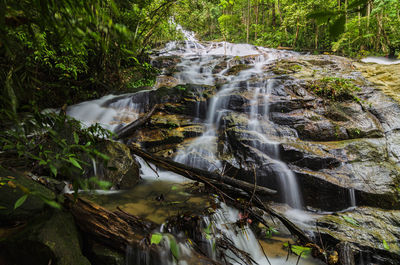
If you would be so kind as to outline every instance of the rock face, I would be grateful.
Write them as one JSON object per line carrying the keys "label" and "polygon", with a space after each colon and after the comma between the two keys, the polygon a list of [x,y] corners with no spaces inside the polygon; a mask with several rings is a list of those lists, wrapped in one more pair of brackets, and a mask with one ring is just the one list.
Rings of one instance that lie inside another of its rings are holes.
{"label": "rock face", "polygon": [[400,221],[400,211],[385,211],[367,207],[360,207],[353,211],[324,216],[317,219],[317,224],[323,239],[327,241],[336,240],[352,243],[353,249],[350,251],[354,253],[354,264],[361,264],[366,261],[378,264],[396,264],[400,259],[400,231],[399,227]]}
{"label": "rock face", "polygon": [[[234,58],[213,56],[209,64],[202,64],[198,78],[204,76],[204,80],[213,77],[213,85],[193,84],[181,80],[190,80],[179,73],[185,65],[184,58],[164,57],[156,60],[153,64],[159,66],[165,75],[172,76],[182,83],[173,87],[168,82],[150,92],[150,104],[162,103],[161,111],[153,116],[146,126],[133,134],[130,140],[158,155],[173,158],[185,150],[187,155],[197,155],[203,164],[219,164],[214,169],[223,171],[226,175],[252,182],[278,190],[282,195],[271,199],[283,201],[280,179],[281,161],[294,173],[301,191],[305,207],[325,211],[340,211],[355,206],[359,207],[355,212],[324,216],[317,223],[327,240],[336,244],[340,241],[349,242],[352,248],[370,252],[372,261],[388,263],[398,259],[399,217],[397,211],[385,211],[400,208],[398,187],[400,182],[400,106],[390,89],[397,89],[392,79],[381,92],[354,67],[359,67],[368,79],[371,75],[368,70],[350,60],[335,56],[296,56],[265,64],[261,72],[257,69],[251,74],[251,65],[258,61],[257,55]],[[340,87],[326,87],[322,96],[315,85],[326,80],[338,80]],[[352,84],[347,96],[339,100],[334,99],[336,94],[349,88],[342,84]],[[206,146],[203,150],[194,150],[189,147],[203,139]],[[347,214],[359,222],[359,226],[353,226],[341,216]],[[353,258],[356,263],[362,259],[357,254]],[[389,251],[383,244],[384,239],[389,245]],[[243,80],[237,76],[247,76]],[[205,133],[207,137],[199,137]]]}
{"label": "rock face", "polygon": [[[400,108],[396,102],[372,86],[355,70],[351,61],[340,57],[330,56],[299,56],[293,59],[280,60],[265,67],[263,76],[254,77],[228,94],[223,94],[226,109],[221,119],[218,132],[217,156],[226,167],[230,174],[252,182],[254,178],[251,168],[256,165],[258,182],[275,189],[279,182],[274,173],[274,164],[263,154],[267,149],[279,148],[280,157],[296,175],[303,194],[306,205],[326,210],[339,210],[351,206],[350,190],[354,190],[357,205],[374,206],[388,209],[400,206],[395,185],[400,182],[399,167],[400,148],[399,146]],[[171,88],[164,87],[152,92],[155,96],[153,101],[164,103],[163,110],[153,117],[146,128],[138,131],[132,138],[132,142],[138,142],[147,149],[160,155],[172,157],[190,143],[191,138],[200,136],[205,130],[204,121],[207,116],[207,111],[212,103],[211,99],[218,91],[218,87],[186,84]],[[348,79],[362,90],[354,92],[354,99],[336,101],[318,96],[312,88],[313,81],[331,77]],[[235,58],[230,61],[225,59],[219,64],[214,65],[214,73],[218,79],[219,73],[232,73],[237,74],[249,68],[244,59]],[[250,113],[256,103],[260,113],[267,109],[267,117],[258,118],[261,132],[276,143],[281,143],[274,147],[258,134],[249,129]],[[259,98],[254,102],[254,90],[267,83],[270,90],[267,102]],[[167,67],[174,67],[169,57]],[[206,162],[214,159],[204,157]],[[172,62],[179,64],[178,60]]]}

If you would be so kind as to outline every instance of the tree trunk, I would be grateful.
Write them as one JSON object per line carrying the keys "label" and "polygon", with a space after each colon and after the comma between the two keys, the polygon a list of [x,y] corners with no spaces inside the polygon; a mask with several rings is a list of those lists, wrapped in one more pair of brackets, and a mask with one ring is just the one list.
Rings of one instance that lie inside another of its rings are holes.
{"label": "tree trunk", "polygon": [[256,42],[257,38],[258,29],[259,15],[259,6],[258,1],[256,1],[255,12],[255,26],[256,24],[254,39]]}
{"label": "tree trunk", "polygon": [[159,157],[133,146],[129,146],[132,152],[146,160],[151,162],[160,167],[166,170],[174,172],[190,179],[212,185],[228,185],[248,192],[252,192],[255,190],[256,194],[267,195],[273,195],[277,193],[276,191],[264,187],[258,186],[253,184],[230,177],[207,171],[201,169],[193,168],[177,162]]}
{"label": "tree trunk", "polygon": [[293,44],[293,46],[291,47],[295,48],[296,44],[298,39],[300,26],[299,23],[299,17],[297,17],[296,24],[296,33],[295,38]]}
{"label": "tree trunk", "polygon": [[249,37],[250,21],[250,11],[251,7],[250,4],[250,0],[248,0],[247,3],[248,4],[247,11],[247,19],[246,34],[246,42],[249,43]]}
{"label": "tree trunk", "polygon": [[[137,217],[129,214],[119,209],[114,213],[88,200],[80,198],[75,199],[71,194],[66,194],[64,203],[66,207],[73,215],[76,223],[82,231],[88,234],[93,238],[114,249],[125,252],[128,246],[145,252],[149,257],[150,264],[161,264],[164,262],[160,258],[158,246],[150,243],[148,238],[157,225],[149,221],[144,221]],[[193,250],[192,252],[196,258],[196,264],[220,264]]]}

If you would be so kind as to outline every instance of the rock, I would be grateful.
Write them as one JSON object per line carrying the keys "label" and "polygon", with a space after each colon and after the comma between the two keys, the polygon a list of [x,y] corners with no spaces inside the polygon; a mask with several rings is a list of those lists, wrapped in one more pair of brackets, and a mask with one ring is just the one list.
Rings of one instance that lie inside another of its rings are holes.
{"label": "rock", "polygon": [[[0,256],[6,259],[6,264],[53,264],[66,265],[75,264],[90,265],[90,263],[82,253],[79,234],[71,214],[58,210],[48,210],[39,217],[28,219],[29,222],[23,230],[2,242],[0,250]],[[34,254],[31,250],[35,250]]]}
{"label": "rock", "polygon": [[156,58],[151,62],[154,67],[161,69],[162,73],[166,75],[171,75],[177,71],[176,66],[181,62],[181,58],[178,56],[160,56]]}
{"label": "rock", "polygon": [[57,259],[54,254],[49,247],[40,242],[27,240],[23,240],[15,242],[11,242],[2,238],[4,240],[0,244],[0,264],[26,265],[35,264],[42,265],[53,264]]}
{"label": "rock", "polygon": [[388,65],[373,64],[359,63],[353,64],[361,71],[362,75],[380,89],[387,95],[392,98],[398,102],[400,102],[400,82],[398,74],[400,71],[400,64]]}
{"label": "rock", "polygon": [[179,81],[175,78],[171,76],[170,76],[160,75],[162,76],[158,76],[156,80],[156,84],[154,86],[155,89],[157,89],[161,87],[169,87],[169,88],[177,86],[179,83]]}
{"label": "rock", "polygon": [[321,169],[338,167],[342,162],[334,155],[323,150],[323,147],[316,144],[309,144],[305,142],[298,141],[293,143],[284,143],[280,145],[280,153],[283,160],[287,163],[295,165],[299,167],[306,168],[313,170],[319,170]]}
{"label": "rock", "polygon": [[25,173],[9,171],[0,168],[0,177],[13,177],[12,181],[13,185],[5,185],[0,187],[0,205],[5,208],[0,208],[0,225],[5,225],[27,220],[44,212],[49,206],[37,196],[30,195],[22,205],[15,210],[14,209],[14,205],[17,200],[24,195],[20,188],[14,187],[14,185],[24,187],[31,192],[40,194],[51,200],[55,200],[55,194],[40,184],[34,181]]}
{"label": "rock", "polygon": [[251,68],[251,66],[244,64],[240,64],[233,66],[226,71],[225,74],[226,75],[238,75],[241,71]]}
{"label": "rock", "polygon": [[[400,231],[399,227],[400,221],[400,211],[397,210],[385,211],[375,208],[365,207],[359,207],[352,211],[338,213],[333,215],[328,215],[322,216],[317,219],[317,223],[323,241],[328,242],[334,238],[338,241],[350,243],[353,247],[354,257],[356,264],[362,264],[364,258],[375,264],[397,264],[400,259]],[[385,248],[384,242],[389,246]],[[364,252],[360,256],[360,251]]]}
{"label": "rock", "polygon": [[119,252],[103,245],[95,241],[91,240],[90,239],[87,248],[89,249],[87,254],[89,259],[92,264],[101,265],[125,265],[126,263],[125,258],[125,254]]}
{"label": "rock", "polygon": [[108,181],[112,183],[114,188],[121,189],[127,189],[131,188],[135,186],[139,180],[139,165],[137,161],[133,158],[128,147],[121,143],[112,141],[105,141],[97,145],[97,150],[105,154],[110,157],[110,161],[109,159],[105,168],[103,165],[98,165],[99,177],[102,180]]}
{"label": "rock", "polygon": [[150,148],[158,146],[166,145],[171,144],[176,144],[180,143],[184,140],[184,136],[182,132],[178,128],[170,129],[150,129],[146,128],[137,132],[131,139],[131,141],[141,144],[144,148]]}

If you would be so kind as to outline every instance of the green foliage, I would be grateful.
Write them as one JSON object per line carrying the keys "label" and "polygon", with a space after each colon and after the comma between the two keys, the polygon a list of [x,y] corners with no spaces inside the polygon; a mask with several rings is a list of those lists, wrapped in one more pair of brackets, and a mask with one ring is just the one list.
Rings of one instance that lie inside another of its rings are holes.
{"label": "green foliage", "polygon": [[155,233],[151,235],[151,244],[155,244],[157,245],[161,242],[162,238],[162,234],[160,233]]}
{"label": "green foliage", "polygon": [[300,245],[294,245],[286,243],[283,245],[286,247],[290,247],[291,252],[292,252],[297,255],[303,258],[306,258],[310,256],[311,254],[312,249],[308,247],[298,246]]}
{"label": "green foliage", "polygon": [[274,47],[283,46],[301,50],[313,50],[317,53],[324,51],[331,51],[359,57],[361,50],[364,54],[375,53],[394,56],[400,52],[400,2],[395,0],[355,0],[341,1],[331,0],[327,1],[317,0],[305,1],[283,0],[277,1],[255,0],[239,0],[235,1],[221,0],[202,0],[194,1],[184,0],[179,2],[175,12],[175,19],[186,28],[193,30],[206,40],[213,39],[222,39],[232,42],[247,42],[259,45]]}
{"label": "green foliage", "polygon": [[14,119],[14,127],[0,132],[0,145],[2,150],[11,157],[15,156],[18,159],[22,159],[26,161],[32,171],[39,174],[51,174],[55,177],[60,176],[80,184],[79,178],[84,176],[89,159],[95,159],[98,161],[107,161],[109,158],[94,148],[94,144],[102,138],[107,138],[111,136],[110,132],[97,125],[86,128],[82,128],[79,122],[68,117],[62,114],[50,113],[45,114],[35,110],[32,115],[27,115],[24,119],[20,120]]}
{"label": "green foliage", "polygon": [[312,81],[310,88],[314,91],[313,92],[320,96],[334,101],[353,100],[358,101],[358,98],[353,93],[360,90],[360,87],[355,86],[351,80],[342,78],[334,77],[324,77],[323,79],[317,80]]}
{"label": "green foliage", "polygon": [[267,227],[269,228],[265,228],[265,232],[266,238],[271,238],[274,234],[278,234],[279,233],[277,229],[276,231],[276,229],[272,227]]}
{"label": "green foliage", "polygon": [[352,217],[346,216],[342,215],[344,216],[341,216],[345,221],[355,226],[359,226],[358,222],[353,218]]}
{"label": "green foliage", "polygon": [[384,240],[382,241],[384,249],[388,251],[390,250],[390,248],[387,242],[385,241],[387,240]]}
{"label": "green foliage", "polygon": [[19,198],[15,203],[14,205],[14,209],[16,209],[22,205],[24,203],[28,196],[28,194],[25,194]]}
{"label": "green foliage", "polygon": [[[142,72],[149,68],[146,51],[154,45],[165,40],[174,38],[173,33],[175,29],[169,22],[170,10],[176,1],[160,0],[139,1],[135,0],[124,1],[112,0],[102,1],[98,0],[44,1],[39,0],[29,1],[0,1],[1,10],[0,15],[0,82],[4,88],[0,96],[0,107],[16,112],[22,106],[33,100],[46,107],[57,107],[96,97],[107,92],[110,88],[119,89],[123,85],[121,80],[120,69],[139,65],[143,66]],[[54,99],[49,102],[48,98]]]}

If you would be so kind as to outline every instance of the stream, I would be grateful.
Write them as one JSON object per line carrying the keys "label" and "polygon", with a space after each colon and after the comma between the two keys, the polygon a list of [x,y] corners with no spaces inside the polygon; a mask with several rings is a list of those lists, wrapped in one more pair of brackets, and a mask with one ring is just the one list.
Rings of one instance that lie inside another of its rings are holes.
{"label": "stream", "polygon": [[[244,132],[237,137],[245,138],[243,147],[258,155],[258,165],[268,165],[268,170],[274,181],[267,181],[255,172],[253,176],[242,177],[244,180],[257,181],[257,184],[277,189],[279,196],[273,206],[313,237],[318,237],[313,231],[316,224],[316,218],[333,213],[328,209],[314,209],[306,204],[296,175],[286,162],[282,161],[281,139],[290,142],[296,142],[299,136],[296,130],[286,127],[278,128],[271,119],[271,96],[275,96],[281,85],[279,78],[269,78],[266,69],[277,60],[298,58],[299,54],[293,52],[276,50],[244,44],[234,44],[222,42],[199,42],[192,33],[181,29],[187,40],[183,42],[170,42],[162,49],[156,51],[153,56],[154,62],[160,56],[174,60],[178,57],[179,61],[172,69],[166,66],[160,76],[167,76],[179,85],[195,84],[193,105],[190,126],[203,129],[187,138],[173,150],[171,157],[175,161],[194,167],[223,174],[228,170],[226,161],[230,161],[233,166],[236,162],[228,156],[231,151],[220,141],[232,136],[227,135],[228,122],[232,120],[232,109],[235,109],[235,98],[239,93],[247,95],[249,100],[246,108],[242,111],[246,122],[241,122],[239,130]],[[287,230],[277,223],[278,232],[267,239],[258,240],[255,233],[248,224],[239,229],[235,224],[240,218],[241,212],[219,201],[218,198],[193,190],[193,182],[175,174],[157,169],[157,175],[147,163],[137,157],[141,167],[141,182],[134,189],[115,192],[91,193],[84,195],[109,209],[116,209],[117,205],[125,211],[150,220],[160,225],[158,233],[162,233],[163,237],[161,244],[165,251],[160,254],[166,264],[191,264],[191,246],[178,231],[169,231],[164,229],[164,222],[170,217],[184,212],[202,216],[201,229],[208,232],[202,234],[204,244],[202,248],[208,257],[222,262],[214,248],[215,239],[222,236],[230,239],[237,248],[248,253],[257,264],[297,264],[298,256],[292,254],[287,257],[287,251],[284,247],[285,241],[293,243]],[[154,99],[154,89],[125,95],[109,95],[94,101],[85,102],[69,107],[66,113],[87,125],[98,123],[111,131],[115,131],[135,120],[143,113],[149,110]],[[351,187],[344,190],[342,207],[338,211],[347,211],[357,208],[357,190]],[[127,264],[152,264],[146,255],[135,250],[127,248]],[[174,234],[181,254],[179,259],[172,258],[169,249],[172,243],[170,234]],[[226,256],[231,264],[241,264],[234,253],[227,251]],[[318,260],[301,258],[299,264],[323,264]],[[219,205],[213,214],[204,214],[204,210],[213,205]],[[219,87],[212,96],[207,95],[207,87]],[[269,260],[264,256],[264,250]]]}

